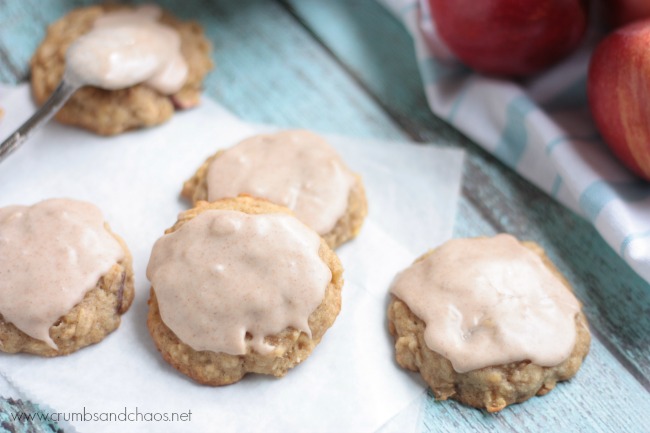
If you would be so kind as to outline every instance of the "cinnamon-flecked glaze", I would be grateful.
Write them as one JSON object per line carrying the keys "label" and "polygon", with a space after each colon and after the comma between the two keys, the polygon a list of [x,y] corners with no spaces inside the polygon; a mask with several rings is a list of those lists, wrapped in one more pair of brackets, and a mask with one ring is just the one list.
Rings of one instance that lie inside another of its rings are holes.
{"label": "cinnamon-flecked glaze", "polygon": [[537,365],[548,367],[558,365],[571,355],[576,339],[575,319],[581,308],[577,299],[545,265],[539,256],[522,245],[511,235],[499,235],[493,238],[451,240],[397,276],[390,291],[406,303],[413,313],[426,323],[424,339],[429,349],[450,360],[455,371],[462,373],[492,366],[527,360]]}
{"label": "cinnamon-flecked glaze", "polygon": [[107,13],[97,18],[91,31],[83,35],[71,45],[66,54],[67,73],[87,84],[107,89],[120,89],[143,83],[164,94],[173,94],[182,88],[188,76],[188,66],[181,53],[181,42],[178,31],[157,21],[163,13],[159,7],[152,5],[145,5],[134,9],[123,9]]}
{"label": "cinnamon-flecked glaze", "polygon": [[[267,315],[272,321],[286,313],[285,323],[296,322],[299,327],[304,327],[302,314],[296,315],[296,310],[311,310],[301,300],[308,299],[311,304],[311,293],[322,292],[320,302],[307,317],[308,330],[299,330],[292,325],[259,341],[256,325],[243,337],[246,343],[246,353],[237,355],[209,350],[196,350],[180,337],[164,322],[157,296],[159,286],[152,285],[147,323],[152,338],[165,361],[182,373],[202,384],[221,386],[235,383],[249,373],[264,374],[282,377],[291,369],[307,359],[333,324],[341,308],[342,270],[340,260],[323,239],[310,229],[311,236],[304,237],[290,227],[296,225],[308,229],[295,218],[287,208],[257,198],[241,196],[212,202],[199,201],[194,208],[180,214],[176,223],[165,232],[167,236],[179,233],[184,227],[205,213],[213,211],[227,212],[221,215],[236,215],[242,226],[251,223],[241,216],[263,217],[252,222],[248,229],[265,226],[271,230],[257,233],[263,237],[274,231],[285,231],[290,240],[277,248],[273,244],[268,251],[257,246],[250,248],[248,258],[245,253],[239,257],[226,257],[216,262],[210,254],[185,272],[205,272],[211,265],[215,272],[215,282],[231,282],[235,293],[240,284],[236,279],[251,279],[249,273],[263,273],[268,279],[257,276],[259,289],[271,288],[274,295],[262,292],[251,301],[242,298],[243,305],[234,307],[245,315],[236,321],[245,326],[253,313],[264,320]],[[300,262],[304,254],[308,259],[307,267],[316,267],[315,272],[331,275],[322,290],[319,283],[314,287],[314,274],[307,270],[291,269]],[[291,219],[288,230],[266,218],[273,214]],[[189,321],[197,323],[196,315],[205,318],[207,308],[201,305],[197,311],[187,311]],[[247,268],[245,273],[236,277],[228,263],[235,260],[241,261],[240,265]],[[313,258],[312,237],[319,238],[318,255],[320,264]],[[237,337],[233,345],[241,347],[241,329],[234,331]],[[215,319],[225,309],[218,305],[211,315]],[[289,279],[271,284],[281,274],[288,275]],[[181,299],[187,287],[180,287],[177,294]],[[191,288],[188,296],[204,295]],[[201,258],[193,251],[186,254],[188,258],[193,255],[195,260]],[[311,273],[307,279],[299,280],[305,272]],[[258,266],[263,263],[269,266],[264,270]],[[259,239],[260,244],[269,245],[264,239]],[[233,329],[223,329],[224,333],[232,333]],[[219,239],[213,246],[218,250]],[[322,263],[327,271],[319,270]],[[250,310],[257,305],[258,312]],[[226,232],[224,241],[230,236]],[[262,330],[259,335],[269,332]]]}
{"label": "cinnamon-flecked glaze", "polygon": [[246,354],[248,345],[259,353],[266,354],[273,351],[273,347],[264,341],[265,337],[279,333],[290,326],[311,336],[308,318],[321,303],[333,275],[318,254],[322,238],[292,216],[280,213],[251,215],[235,210],[206,210],[175,231],[160,238],[154,246],[146,274],[152,283],[164,323],[184,342],[197,351],[207,350],[234,355]]}
{"label": "cinnamon-flecked glaze", "polygon": [[51,348],[58,348],[49,335],[49,328],[83,299],[86,293],[95,287],[99,279],[110,270],[113,265],[124,257],[125,253],[119,242],[105,229],[103,216],[98,208],[89,203],[66,199],[49,199],[31,206],[11,206],[0,209],[0,316],[29,336],[47,343]]}
{"label": "cinnamon-flecked glaze", "polygon": [[209,201],[246,194],[268,200],[290,208],[300,220],[322,235],[333,229],[337,222],[346,212],[351,189],[355,183],[355,176],[344,164],[334,149],[321,137],[311,132],[303,130],[291,130],[272,134],[257,135],[243,141],[224,152],[209,165],[207,176],[207,192]]}

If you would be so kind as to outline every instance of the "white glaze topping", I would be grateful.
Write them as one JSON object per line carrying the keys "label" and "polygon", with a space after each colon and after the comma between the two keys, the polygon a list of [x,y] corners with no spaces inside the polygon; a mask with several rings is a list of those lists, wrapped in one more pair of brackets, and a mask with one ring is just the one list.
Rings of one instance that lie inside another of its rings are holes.
{"label": "white glaze topping", "polygon": [[574,319],[581,306],[575,297],[547,267],[539,256],[521,244],[512,236],[502,234],[490,239],[458,239],[447,242],[421,261],[417,262],[397,276],[390,291],[406,303],[414,314],[426,323],[424,338],[428,348],[450,360],[455,371],[462,373],[485,367],[529,360],[538,365],[548,367],[558,365],[569,357],[575,344],[576,335]]}
{"label": "white glaze topping", "polygon": [[[147,270],[147,276],[154,288],[163,322],[174,332],[179,339],[198,351],[207,350],[235,355],[245,354],[248,345],[260,354],[272,353],[273,347],[263,341],[265,337],[279,333],[290,326],[311,336],[307,318],[321,303],[331,278],[331,271],[319,256],[320,237],[295,218],[285,214],[249,215],[241,212],[222,210],[207,210],[185,223],[177,230],[160,238],[154,245]],[[252,339],[246,341],[247,332]]]}
{"label": "white glaze topping", "polygon": [[172,28],[158,22],[162,12],[157,6],[146,5],[133,9],[127,9],[106,13],[96,20],[91,31],[78,38],[69,48],[66,54],[66,73],[86,84],[110,90],[120,89],[143,83],[164,94],[172,94],[181,89],[187,79],[188,67],[181,53],[181,41],[177,32]]}
{"label": "white glaze topping", "polygon": [[207,179],[208,201],[245,194],[266,199],[274,203],[286,206],[293,211],[299,219],[322,235],[330,232],[347,209],[350,190],[355,181],[354,176],[343,163],[337,153],[322,137],[308,131],[294,130],[274,134],[258,135],[243,141],[227,150],[212,162],[208,170]]}
{"label": "white glaze topping", "polygon": [[124,257],[124,252],[117,240],[105,229],[103,216],[98,208],[89,203],[66,199],[49,199],[31,206],[11,206],[0,209],[0,313],[6,322],[12,323],[19,329],[34,338],[45,342],[53,348],[57,348],[49,335],[49,328],[83,299],[86,293],[95,287],[101,276],[108,272],[113,265]]}

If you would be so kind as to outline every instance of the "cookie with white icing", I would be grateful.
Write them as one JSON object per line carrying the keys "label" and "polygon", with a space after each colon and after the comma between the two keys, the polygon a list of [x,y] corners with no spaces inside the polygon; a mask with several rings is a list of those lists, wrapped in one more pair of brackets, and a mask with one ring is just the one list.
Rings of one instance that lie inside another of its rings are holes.
{"label": "cookie with white icing", "polygon": [[544,395],[553,389],[558,381],[568,380],[576,374],[589,350],[590,335],[586,319],[570,286],[537,244],[530,242],[521,243],[509,235],[499,235],[492,238],[454,239],[423,255],[410,267],[397,276],[391,287],[391,302],[388,310],[389,330],[395,338],[396,361],[404,368],[420,372],[438,400],[451,398],[472,406],[495,413],[510,404],[522,402],[536,395]]}
{"label": "cookie with white icing", "polygon": [[215,386],[235,383],[248,373],[259,373],[280,377],[309,356],[338,315],[341,306],[342,268],[338,258],[321,237],[298,220],[285,208],[249,196],[210,202],[199,202],[196,207],[181,214],[176,224],[154,245],[146,274],[152,284],[147,324],[155,344],[165,360],[178,370],[200,383]]}
{"label": "cookie with white icing", "polygon": [[[213,65],[210,57],[211,47],[199,23],[182,21],[154,6],[145,6],[149,9],[158,9],[157,22],[175,32],[180,40],[180,51],[187,67],[186,77],[181,87],[170,93],[145,84],[139,84],[119,90],[109,90],[88,86],[77,91],[57,114],[56,119],[62,123],[78,126],[102,135],[115,135],[129,130],[161,124],[171,118],[175,110],[189,108],[199,103],[203,80]],[[75,9],[48,27],[47,33],[31,59],[31,85],[34,98],[39,105],[44,103],[54,91],[62,78],[66,65],[66,52],[71,45],[92,30],[98,20],[105,19],[114,13],[135,12],[137,8],[120,5],[99,5]]]}
{"label": "cookie with white icing", "polygon": [[228,149],[219,151],[205,161],[192,178],[185,182],[182,195],[195,203],[201,200],[212,201],[228,197],[235,197],[242,194],[261,198],[289,208],[302,221],[321,235],[332,249],[357,236],[367,214],[367,202],[361,177],[351,171],[324,138],[306,130],[289,130],[276,133],[253,136]]}
{"label": "cookie with white icing", "polygon": [[0,209],[0,350],[8,353],[25,352],[45,356],[64,355],[100,341],[119,326],[122,316],[128,309],[134,297],[132,262],[130,252],[122,239],[111,231],[98,208],[89,203],[66,199],[49,199],[30,206],[11,206]]}

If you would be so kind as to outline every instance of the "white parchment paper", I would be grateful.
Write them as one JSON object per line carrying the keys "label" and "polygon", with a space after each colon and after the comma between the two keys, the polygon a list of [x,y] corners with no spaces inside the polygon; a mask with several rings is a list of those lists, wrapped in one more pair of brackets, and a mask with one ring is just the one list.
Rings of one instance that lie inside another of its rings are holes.
{"label": "white parchment paper", "polygon": [[[139,431],[302,432],[414,431],[418,402],[425,388],[422,382],[396,365],[386,323],[387,290],[393,277],[417,256],[451,236],[464,156],[461,151],[425,145],[330,137],[332,143],[354,171],[363,174],[371,211],[359,238],[338,249],[345,271],[342,312],[309,359],[280,379],[251,375],[235,385],[217,388],[198,385],[166,364],[158,353],[145,327],[149,286],[144,273],[153,243],[189,204],[178,198],[181,186],[207,156],[250,135],[270,128],[245,124],[208,99],[198,109],[178,114],[169,123],[152,129],[105,138],[52,122],[0,165],[0,206],[33,203],[49,197],[66,197],[90,201],[100,207],[114,231],[124,237],[134,257],[137,297],[119,329],[100,343],[65,357],[46,359],[37,356],[0,354],[0,372],[25,396],[70,417],[72,413],[87,414],[85,418],[106,418],[111,413],[169,414],[191,412],[191,421],[180,422],[148,421],[72,421],[77,430],[92,432]],[[7,113],[0,125],[0,137],[5,137],[34,110],[27,86],[0,89],[0,105]]]}

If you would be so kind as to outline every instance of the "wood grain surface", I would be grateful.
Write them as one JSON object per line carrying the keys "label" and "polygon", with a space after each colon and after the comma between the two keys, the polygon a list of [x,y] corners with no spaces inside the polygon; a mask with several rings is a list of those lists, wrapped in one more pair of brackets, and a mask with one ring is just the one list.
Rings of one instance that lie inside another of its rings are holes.
{"label": "wood grain surface", "polygon": [[[374,0],[245,0],[179,1],[168,0],[160,3],[182,18],[199,20],[213,44],[216,69],[206,81],[206,93],[247,121],[314,129],[318,131],[384,139],[407,139],[463,148],[468,152],[454,236],[474,236],[505,232],[539,243],[571,282],[584,305],[594,336],[591,352],[577,377],[545,396],[491,415],[451,402],[437,402],[430,396],[427,401],[422,432],[518,431],[650,432],[650,288],[606,245],[589,223],[561,206],[431,113],[427,106],[410,38],[399,22]],[[17,83],[27,79],[29,58],[44,35],[46,25],[73,8],[92,2],[65,0],[0,0],[0,82]]]}

